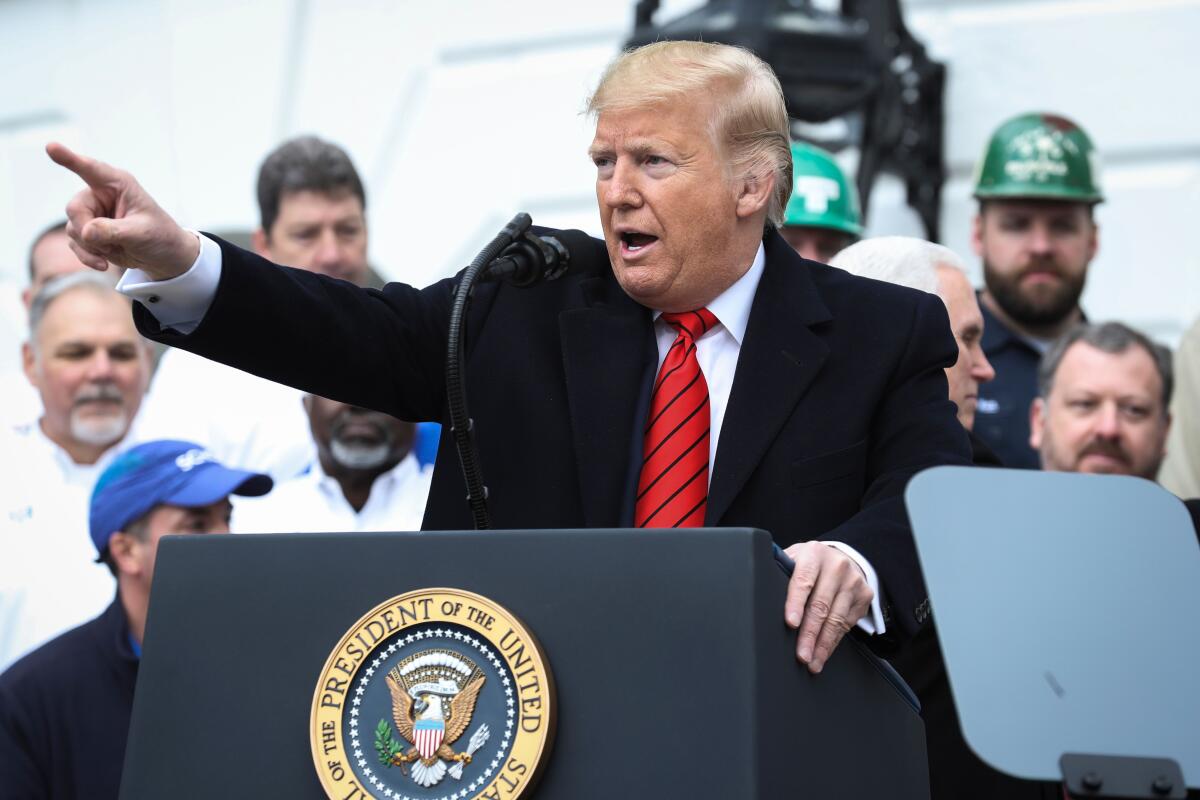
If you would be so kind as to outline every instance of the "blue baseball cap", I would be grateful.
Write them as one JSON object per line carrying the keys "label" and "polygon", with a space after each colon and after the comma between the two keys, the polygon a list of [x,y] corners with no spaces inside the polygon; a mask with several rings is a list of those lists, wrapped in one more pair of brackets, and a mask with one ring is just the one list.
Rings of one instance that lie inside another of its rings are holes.
{"label": "blue baseball cap", "polygon": [[89,519],[90,536],[98,552],[103,554],[112,535],[160,504],[168,504],[183,507],[199,507],[215,503],[230,495],[259,496],[270,491],[274,483],[268,475],[225,467],[209,452],[195,443],[177,440],[158,440],[141,444],[121,454],[100,475],[91,495]]}

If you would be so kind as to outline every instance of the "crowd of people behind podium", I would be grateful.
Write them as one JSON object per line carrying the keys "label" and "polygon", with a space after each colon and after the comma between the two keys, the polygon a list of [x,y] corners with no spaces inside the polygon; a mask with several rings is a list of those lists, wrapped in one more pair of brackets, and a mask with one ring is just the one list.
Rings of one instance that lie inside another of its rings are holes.
{"label": "crowd of people behind podium", "polygon": [[[159,350],[137,334],[127,298],[114,290],[116,276],[85,268],[69,246],[64,223],[55,223],[35,237],[28,251],[28,339],[20,346],[24,375],[4,375],[0,527],[0,776],[35,776],[49,797],[116,797],[158,538],[169,533],[249,533],[419,530],[440,430],[284,387],[176,349]],[[971,243],[983,266],[983,286],[972,287],[961,256],[938,244],[907,237],[866,237],[856,191],[831,155],[808,143],[793,143],[794,186],[782,234],[802,256],[858,274],[935,294],[944,302],[959,356],[945,374],[979,466],[1122,474],[1159,481],[1183,499],[1200,496],[1200,326],[1192,326],[1176,355],[1120,321],[1089,320],[1080,304],[1089,265],[1100,247],[1094,209],[1104,200],[1088,134],[1061,115],[1021,114],[998,127],[979,164]],[[332,143],[307,135],[281,144],[263,161],[256,186],[262,222],[253,235],[253,249],[270,260],[368,286],[381,283],[369,266],[365,189],[348,155]],[[927,724],[933,797],[957,797],[966,780],[974,797],[1056,796],[1054,789],[1015,782],[979,763],[961,738],[932,622],[894,662],[921,697]],[[70,730],[69,741],[50,742],[48,736]],[[995,789],[980,791],[979,774]]]}

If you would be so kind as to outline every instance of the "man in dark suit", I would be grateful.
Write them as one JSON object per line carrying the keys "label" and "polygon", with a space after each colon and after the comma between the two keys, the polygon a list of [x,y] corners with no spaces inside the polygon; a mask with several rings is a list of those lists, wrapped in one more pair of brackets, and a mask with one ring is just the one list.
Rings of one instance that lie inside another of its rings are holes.
{"label": "man in dark suit", "polygon": [[[704,43],[662,42],[617,57],[589,103],[598,125],[591,149],[605,243],[571,232],[562,234],[573,254],[568,276],[526,290],[492,284],[477,291],[470,310],[467,376],[481,462],[487,476],[490,508],[496,527],[751,525],[767,529],[797,562],[783,613],[798,632],[797,656],[816,673],[853,625],[902,640],[917,630],[926,601],[901,495],[912,474],[936,463],[967,463],[970,448],[948,397],[944,371],[957,357],[944,308],[937,298],[849,275],[799,258],[776,233],[791,189],[788,120],[778,82],[765,64],[745,50]],[[89,184],[68,206],[74,245],[86,264],[103,269],[110,260],[134,269],[122,290],[141,300],[136,319],[149,336],[320,395],[417,421],[446,417],[443,372],[452,280],[420,290],[394,283],[377,292],[274,265],[224,243],[180,229],[127,174],[51,144],[49,154]],[[424,525],[428,530],[471,527],[453,447],[443,442]]]}
{"label": "man in dark suit", "polygon": [[[957,407],[959,421],[969,436],[976,466],[1002,466],[992,451],[973,433],[976,399],[981,387],[995,376],[981,345],[985,324],[977,299],[964,273],[962,260],[948,248],[917,239],[890,236],[865,239],[839,252],[830,263],[857,275],[875,278],[937,294],[946,305],[952,330],[959,346],[959,361],[946,371],[950,397]],[[931,800],[956,800],[969,797],[973,800],[1061,800],[1061,788],[1015,779],[990,767],[977,756],[964,739],[949,682],[936,625],[932,615],[929,623],[889,660],[921,700],[921,716],[925,723]]]}

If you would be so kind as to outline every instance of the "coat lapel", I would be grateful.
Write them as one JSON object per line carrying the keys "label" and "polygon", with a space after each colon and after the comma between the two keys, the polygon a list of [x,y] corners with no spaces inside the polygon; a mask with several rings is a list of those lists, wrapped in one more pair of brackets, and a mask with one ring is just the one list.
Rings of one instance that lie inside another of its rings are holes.
{"label": "coat lapel", "polygon": [[631,465],[631,449],[635,428],[639,428],[637,399],[643,393],[649,372],[657,363],[650,312],[629,298],[610,276],[594,277],[583,282],[584,306],[562,311],[559,322],[569,407],[586,525],[594,527],[617,527],[620,523]]}
{"label": "coat lapel", "polygon": [[766,258],[763,274],[754,298],[722,427],[711,481],[705,525],[720,525],[721,518],[746,482],[828,357],[828,346],[809,328],[832,318],[812,280],[810,263],[798,257],[777,234],[770,234],[765,240]]}

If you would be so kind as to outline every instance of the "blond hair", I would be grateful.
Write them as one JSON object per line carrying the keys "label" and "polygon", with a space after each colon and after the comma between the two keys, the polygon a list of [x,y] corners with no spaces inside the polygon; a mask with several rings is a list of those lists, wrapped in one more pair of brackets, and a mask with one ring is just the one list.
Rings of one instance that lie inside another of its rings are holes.
{"label": "blond hair", "polygon": [[782,225],[786,203],[791,194],[792,168],[789,135],[789,121],[779,81],[769,66],[746,48],[694,41],[662,41],[623,52],[607,67],[594,94],[587,100],[587,113],[597,116],[606,111],[646,107],[702,96],[715,97],[715,111],[710,122],[710,134],[719,150],[727,155],[727,172],[736,179],[775,177],[774,190],[767,206],[767,218],[775,227]]}

